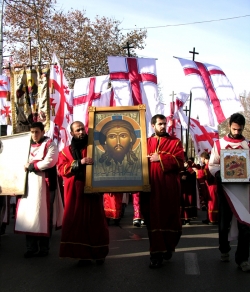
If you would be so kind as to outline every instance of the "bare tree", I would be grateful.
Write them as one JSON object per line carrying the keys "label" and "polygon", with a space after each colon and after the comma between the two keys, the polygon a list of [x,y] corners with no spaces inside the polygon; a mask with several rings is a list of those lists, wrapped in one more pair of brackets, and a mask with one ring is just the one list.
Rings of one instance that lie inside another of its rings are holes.
{"label": "bare tree", "polygon": [[99,75],[108,74],[107,56],[123,56],[127,53],[123,48],[128,41],[134,48],[130,52],[131,56],[136,56],[135,50],[144,48],[147,34],[146,30],[136,30],[123,33],[119,27],[121,22],[118,20],[98,16],[92,21],[86,15],[86,11],[72,10],[65,12],[55,10],[55,1],[51,0],[6,0],[7,5],[5,9],[4,18],[4,50],[13,55],[13,58],[16,64],[29,64],[32,56],[32,63],[41,63],[51,60],[54,51],[61,60],[61,65],[65,65],[64,70],[66,77],[73,83],[75,78],[79,78]]}

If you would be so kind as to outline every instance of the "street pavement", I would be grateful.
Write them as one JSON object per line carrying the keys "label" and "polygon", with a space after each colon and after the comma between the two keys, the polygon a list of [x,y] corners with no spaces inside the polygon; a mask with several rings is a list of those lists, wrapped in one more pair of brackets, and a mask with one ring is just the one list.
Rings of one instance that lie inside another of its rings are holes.
{"label": "street pavement", "polygon": [[23,257],[25,250],[25,236],[14,234],[13,230],[14,218],[6,228],[6,234],[2,236],[2,243],[0,249],[0,292],[82,292],[86,291],[115,292],[131,291],[142,292],[178,291],[185,292],[219,292],[230,291],[250,292],[250,273],[245,273],[238,269],[234,261],[234,255],[237,243],[232,241],[231,260],[228,264],[220,261],[220,253],[218,249],[218,239],[217,226],[201,224],[201,220],[206,218],[205,212],[199,211],[198,218],[191,221],[191,225],[183,227],[183,234],[171,260],[165,261],[160,269],[153,270],[149,268],[149,245],[146,226],[140,228],[132,226],[133,208],[131,202],[126,209],[119,226],[115,226],[111,220],[110,225],[110,252],[103,265],[96,265],[94,262],[91,266],[77,267],[77,260],[69,259],[60,259],[58,255],[60,239],[60,231],[55,231],[52,236],[50,253],[47,257],[27,259]]}

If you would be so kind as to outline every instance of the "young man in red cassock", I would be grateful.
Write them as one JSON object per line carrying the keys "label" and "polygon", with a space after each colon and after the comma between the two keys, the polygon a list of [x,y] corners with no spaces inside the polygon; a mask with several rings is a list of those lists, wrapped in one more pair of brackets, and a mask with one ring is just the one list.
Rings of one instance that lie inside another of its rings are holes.
{"label": "young man in red cassock", "polygon": [[94,259],[97,264],[102,264],[109,251],[109,231],[104,212],[103,203],[103,196],[98,194],[88,194],[84,193],[85,180],[86,176],[86,165],[93,164],[93,158],[86,157],[88,136],[85,131],[84,124],[78,121],[71,123],[71,129],[72,141],[70,146],[66,147],[59,153],[58,170],[64,181],[64,196],[65,208],[62,229],[62,234],[60,246],[60,257],[68,257],[80,259],[79,265],[91,264]]}
{"label": "young man in red cassock", "polygon": [[181,236],[182,228],[180,213],[180,196],[181,192],[179,172],[183,168],[184,160],[184,153],[182,145],[179,139],[169,136],[166,131],[166,118],[162,115],[158,114],[151,118],[151,123],[155,133],[153,136],[147,139],[147,149],[149,161],[149,174],[151,189],[150,193],[141,194],[141,206],[148,232],[150,247],[150,268],[158,268],[162,265],[163,259],[168,260],[172,257],[172,253],[177,245]]}

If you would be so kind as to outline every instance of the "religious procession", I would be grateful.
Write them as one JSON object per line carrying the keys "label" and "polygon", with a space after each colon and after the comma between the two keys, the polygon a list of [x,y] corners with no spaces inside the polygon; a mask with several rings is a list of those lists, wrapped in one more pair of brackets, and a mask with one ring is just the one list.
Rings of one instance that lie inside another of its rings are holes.
{"label": "religious procession", "polygon": [[[183,229],[192,228],[198,223],[198,212],[201,216],[198,224],[215,228],[218,235],[218,257],[221,262],[228,263],[231,259],[241,272],[250,272],[249,254],[250,240],[250,205],[249,188],[250,174],[249,141],[243,134],[246,123],[242,101],[235,93],[233,86],[224,71],[217,65],[196,61],[198,52],[191,50],[192,60],[173,56],[189,87],[189,91],[173,93],[168,103],[159,94],[156,58],[142,58],[131,55],[131,43],[127,42],[123,54],[107,56],[108,74],[83,76],[70,83],[65,74],[65,65],[54,50],[50,62],[33,64],[30,40],[29,64],[24,65],[6,64],[2,66],[0,78],[0,222],[1,229],[0,252],[4,251],[6,243],[6,233],[11,232],[9,228],[12,223],[14,236],[25,237],[25,244],[18,251],[26,261],[39,258],[49,258],[55,233],[60,233],[60,243],[56,248],[60,259],[74,259],[77,268],[107,265],[106,259],[110,251],[110,228],[121,228],[130,207],[129,219],[132,230],[146,230],[148,246],[148,267],[155,270],[163,268],[167,261],[175,261],[175,251],[182,239]],[[230,253],[232,240],[236,242],[234,259]],[[222,135],[218,128],[224,123],[226,129]]]}

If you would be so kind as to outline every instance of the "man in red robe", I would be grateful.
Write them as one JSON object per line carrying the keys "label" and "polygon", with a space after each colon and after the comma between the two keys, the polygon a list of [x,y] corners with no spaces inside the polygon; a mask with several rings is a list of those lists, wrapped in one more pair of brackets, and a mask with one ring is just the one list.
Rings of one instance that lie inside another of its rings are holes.
{"label": "man in red robe", "polygon": [[87,137],[83,123],[76,121],[71,124],[71,129],[72,141],[70,146],[66,147],[59,153],[58,170],[64,181],[64,197],[65,207],[62,230],[62,234],[60,246],[60,257],[68,257],[80,259],[79,265],[91,264],[94,259],[97,264],[102,264],[109,251],[109,231],[104,212],[103,203],[103,196],[99,194],[88,194],[84,193],[85,180],[86,176],[86,165],[93,164],[93,159],[86,156],[88,136]]}
{"label": "man in red robe", "polygon": [[174,250],[179,241],[181,235],[182,229],[180,214],[180,198],[181,192],[179,172],[183,168],[184,158],[184,154],[182,145],[179,139],[169,136],[166,131],[166,118],[162,115],[158,114],[152,117],[151,122],[155,134],[147,140],[147,148],[149,160],[149,175],[151,187],[151,193],[146,193],[141,195],[141,206],[148,232],[150,247],[150,268],[158,268],[162,265],[163,259],[167,260],[171,258]]}

